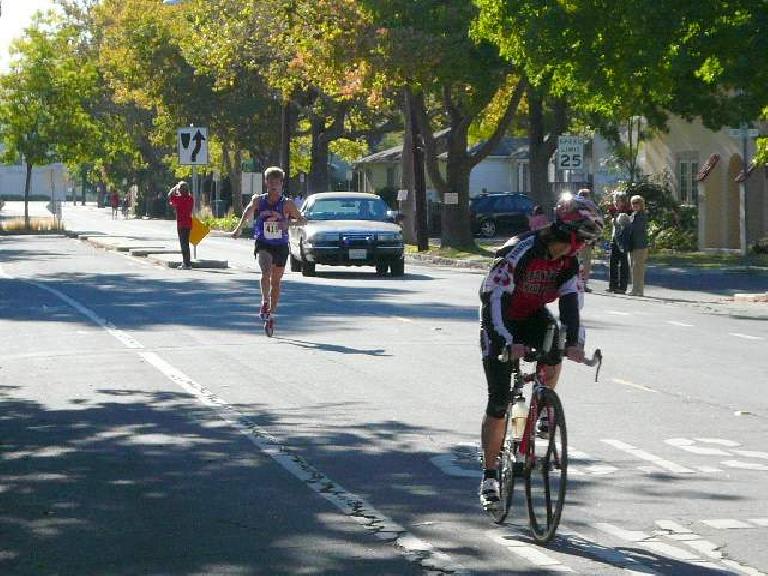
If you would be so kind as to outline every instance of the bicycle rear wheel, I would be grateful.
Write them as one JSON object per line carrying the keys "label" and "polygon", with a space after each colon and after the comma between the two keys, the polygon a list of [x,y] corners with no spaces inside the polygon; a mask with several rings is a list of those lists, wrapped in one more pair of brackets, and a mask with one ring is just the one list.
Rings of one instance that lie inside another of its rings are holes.
{"label": "bicycle rear wheel", "polygon": [[541,391],[541,395],[538,401],[539,415],[548,414],[548,437],[535,437],[535,422],[531,422],[531,431],[525,466],[525,488],[531,531],[537,544],[548,543],[554,536],[559,524],[565,500],[567,481],[567,438],[564,412],[559,398],[555,392],[546,388]]}

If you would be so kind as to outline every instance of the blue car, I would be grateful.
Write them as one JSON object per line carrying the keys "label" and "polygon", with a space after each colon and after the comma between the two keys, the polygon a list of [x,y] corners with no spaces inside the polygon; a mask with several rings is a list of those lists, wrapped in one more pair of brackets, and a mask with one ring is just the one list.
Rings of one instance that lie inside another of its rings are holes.
{"label": "blue car", "polygon": [[531,198],[522,193],[502,193],[481,195],[470,200],[470,214],[473,233],[485,237],[493,237],[499,234],[516,235],[529,229],[528,216],[532,213],[535,203]]}

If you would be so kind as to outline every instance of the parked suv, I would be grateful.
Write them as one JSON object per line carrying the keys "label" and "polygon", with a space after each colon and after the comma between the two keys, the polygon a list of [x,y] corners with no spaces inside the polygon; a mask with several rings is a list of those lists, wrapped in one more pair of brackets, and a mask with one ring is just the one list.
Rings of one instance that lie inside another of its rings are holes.
{"label": "parked suv", "polygon": [[521,193],[502,193],[481,195],[470,200],[470,215],[474,234],[479,234],[485,237],[493,237],[500,233],[514,235],[529,230],[528,217],[532,212],[535,205],[534,201],[526,195]]}

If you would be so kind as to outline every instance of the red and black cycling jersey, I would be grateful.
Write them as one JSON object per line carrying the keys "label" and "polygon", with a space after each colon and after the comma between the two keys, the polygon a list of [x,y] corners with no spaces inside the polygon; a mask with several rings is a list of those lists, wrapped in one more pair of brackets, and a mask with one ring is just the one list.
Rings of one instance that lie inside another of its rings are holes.
{"label": "red and black cycling jersey", "polygon": [[490,318],[491,328],[508,343],[516,342],[510,328],[511,322],[529,317],[548,304],[559,298],[560,318],[567,328],[566,345],[576,345],[579,339],[579,285],[578,281],[579,265],[576,255],[569,255],[554,259],[550,257],[546,244],[541,238],[541,232],[537,231],[512,238],[497,252],[495,260],[481,287],[481,300],[484,306],[490,307],[486,316]]}

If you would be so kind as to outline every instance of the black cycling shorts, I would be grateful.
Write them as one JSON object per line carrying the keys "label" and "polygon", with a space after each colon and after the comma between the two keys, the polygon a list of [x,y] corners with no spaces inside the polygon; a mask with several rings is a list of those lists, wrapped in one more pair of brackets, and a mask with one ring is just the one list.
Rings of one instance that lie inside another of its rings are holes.
{"label": "black cycling shorts", "polygon": [[272,259],[272,264],[277,267],[285,267],[289,254],[289,248],[288,244],[280,244],[276,245],[255,241],[254,250],[254,256],[258,261],[258,255],[261,250],[271,255]]}
{"label": "black cycling shorts", "polygon": [[[486,414],[501,419],[506,413],[511,387],[512,362],[502,362],[497,359],[506,344],[505,339],[495,331],[491,322],[489,304],[484,294],[481,312],[481,339],[482,361],[488,389],[488,399]],[[554,320],[548,309],[543,307],[524,319],[505,322],[507,329],[513,334],[515,343],[520,343],[535,349],[541,349],[547,329]],[[558,347],[558,328],[556,323],[551,351],[541,363],[553,366],[562,363],[562,352]]]}

